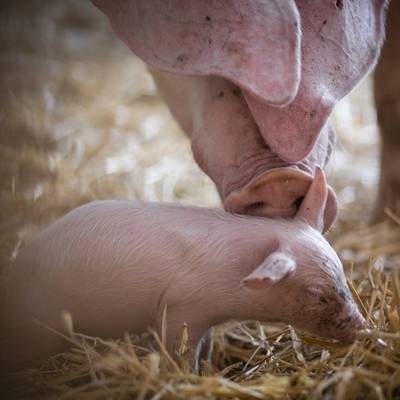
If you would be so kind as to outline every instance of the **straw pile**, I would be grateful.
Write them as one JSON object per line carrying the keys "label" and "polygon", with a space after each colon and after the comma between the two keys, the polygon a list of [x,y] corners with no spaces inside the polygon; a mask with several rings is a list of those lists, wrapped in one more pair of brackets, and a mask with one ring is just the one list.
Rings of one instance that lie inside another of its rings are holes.
{"label": "straw pile", "polygon": [[[391,228],[385,223],[342,238],[343,251],[352,252],[362,259],[369,253],[380,254],[377,258],[357,262],[349,271],[349,285],[360,308],[373,328],[359,333],[358,339],[353,345],[343,345],[339,343],[309,336],[290,327],[273,327],[254,322],[242,323],[232,322],[218,328],[214,335],[214,350],[211,361],[202,361],[200,373],[195,372],[190,361],[190,351],[182,346],[180,354],[173,357],[164,349],[164,339],[152,331],[140,337],[127,335],[119,341],[107,341],[73,333],[72,322],[67,319],[71,336],[65,339],[71,341],[73,348],[71,352],[54,357],[39,367],[18,377],[25,385],[23,393],[29,398],[96,399],[218,399],[222,398],[243,399],[395,399],[400,397],[400,282],[398,270],[399,260],[394,257],[384,259],[382,254],[400,254],[400,229]],[[182,340],[183,345],[187,339],[183,329]]]}
{"label": "straw pile", "polygon": [[[21,245],[48,223],[79,204],[99,198],[125,198],[158,201],[170,201],[207,206],[219,206],[218,196],[210,180],[202,174],[191,158],[190,147],[159,98],[144,66],[115,39],[103,17],[86,2],[33,1],[8,4],[6,24],[2,24],[1,68],[2,100],[0,164],[0,257],[1,267],[12,267],[12,261]],[[336,191],[342,206],[340,218],[329,236],[345,265],[354,297],[374,329],[360,333],[358,341],[349,346],[308,336],[289,327],[266,326],[256,322],[243,323],[233,322],[216,329],[212,360],[202,364],[200,373],[195,372],[189,362],[189,350],[175,357],[166,353],[162,338],[150,331],[141,337],[127,336],[117,341],[104,341],[73,333],[72,323],[68,319],[74,350],[49,360],[36,369],[13,378],[19,382],[18,392],[28,398],[115,399],[310,399],[391,399],[400,398],[400,219],[388,210],[388,222],[368,227],[377,180],[377,130],[371,98],[370,84],[368,80],[340,104],[333,118],[339,134],[339,142],[328,171],[329,181]]]}

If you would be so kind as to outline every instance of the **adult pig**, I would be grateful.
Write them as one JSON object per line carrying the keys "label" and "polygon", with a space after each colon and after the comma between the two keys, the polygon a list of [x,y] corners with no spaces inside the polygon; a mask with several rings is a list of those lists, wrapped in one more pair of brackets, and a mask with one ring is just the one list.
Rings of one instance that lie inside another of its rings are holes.
{"label": "adult pig", "polygon": [[159,327],[163,309],[167,305],[168,347],[174,348],[182,322],[187,322],[190,341],[195,344],[211,326],[233,318],[241,320],[282,321],[316,334],[345,341],[354,340],[355,331],[365,323],[351,297],[340,260],[320,232],[323,225],[323,210],[328,194],[322,170],[318,170],[295,221],[273,220],[257,217],[233,215],[223,211],[169,205],[136,203],[127,201],[99,201],[77,208],[53,224],[21,251],[5,283],[2,319],[6,336],[1,349],[3,368],[10,368],[9,363],[24,363],[28,360],[50,355],[63,350],[66,343],[43,325],[62,331],[61,312],[71,312],[77,331],[106,338],[120,337],[124,332],[142,332],[152,325]]}
{"label": "adult pig", "polygon": [[[384,18],[387,1],[381,0],[250,0],[92,0],[108,16],[114,30],[133,52],[148,64],[158,87],[174,116],[191,139],[195,160],[216,184],[227,211],[271,217],[294,216],[312,180],[316,166],[324,167],[330,155],[334,139],[334,133],[327,120],[337,101],[347,94],[375,64],[384,36]],[[334,193],[330,189],[324,219],[324,231],[329,228],[336,216],[337,207]]]}

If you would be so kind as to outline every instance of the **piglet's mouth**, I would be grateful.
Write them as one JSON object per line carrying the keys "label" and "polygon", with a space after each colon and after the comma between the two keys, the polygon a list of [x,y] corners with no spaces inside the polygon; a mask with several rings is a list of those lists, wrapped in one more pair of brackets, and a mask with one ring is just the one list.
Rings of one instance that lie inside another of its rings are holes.
{"label": "piglet's mouth", "polygon": [[357,315],[340,320],[336,323],[336,327],[334,331],[330,331],[326,333],[326,336],[338,340],[343,343],[347,344],[351,344],[357,339],[359,331],[368,327],[367,322],[361,314],[357,313]]}
{"label": "piglet's mouth", "polygon": [[[312,176],[298,169],[291,167],[285,167],[281,168],[276,168],[265,172],[252,179],[249,183],[239,190],[234,191],[229,194],[225,200],[224,207],[227,211],[242,214],[261,216],[271,218],[291,218],[295,216],[313,180]],[[328,230],[335,220],[337,212],[337,204],[336,197],[332,189],[328,186],[328,197],[324,217],[324,232]]]}

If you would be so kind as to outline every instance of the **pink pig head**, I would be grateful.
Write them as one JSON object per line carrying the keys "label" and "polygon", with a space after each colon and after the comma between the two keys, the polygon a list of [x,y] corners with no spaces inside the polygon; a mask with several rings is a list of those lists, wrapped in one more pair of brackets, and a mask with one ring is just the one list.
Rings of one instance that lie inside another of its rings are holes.
{"label": "pink pig head", "polygon": [[283,230],[278,241],[277,249],[266,258],[263,263],[242,280],[242,284],[247,288],[259,319],[279,320],[318,335],[335,339],[345,342],[350,342],[354,340],[356,331],[364,327],[366,323],[353,300],[347,284],[342,264],[335,252],[321,234],[324,222],[323,213],[328,194],[325,178],[321,169],[317,168],[315,178],[297,214],[297,224],[303,225],[301,229]]}
{"label": "pink pig head", "polygon": [[[121,40],[148,65],[161,95],[179,124],[190,138],[194,157],[199,166],[215,183],[226,211],[272,218],[294,217],[312,180],[317,166],[324,167],[330,156],[334,140],[334,132],[327,119],[337,103],[375,66],[384,37],[385,16],[388,0],[341,1],[329,0],[150,0],[91,0],[109,19],[112,27]],[[324,232],[334,223],[337,212],[335,193],[329,188],[325,211]]]}

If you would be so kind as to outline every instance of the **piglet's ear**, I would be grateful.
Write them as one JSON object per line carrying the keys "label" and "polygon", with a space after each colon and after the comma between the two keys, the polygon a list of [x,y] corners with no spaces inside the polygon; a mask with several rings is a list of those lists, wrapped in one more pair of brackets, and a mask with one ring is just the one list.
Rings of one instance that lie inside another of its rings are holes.
{"label": "piglet's ear", "polygon": [[243,279],[241,283],[250,288],[254,289],[265,288],[273,284],[278,282],[287,275],[296,269],[296,263],[293,257],[286,253],[279,251],[275,251],[266,258],[256,269]]}
{"label": "piglet's ear", "polygon": [[328,194],[328,189],[324,173],[320,167],[316,167],[315,176],[301,205],[297,214],[297,218],[302,219],[314,228],[320,232],[323,232],[324,226],[324,215]]}

